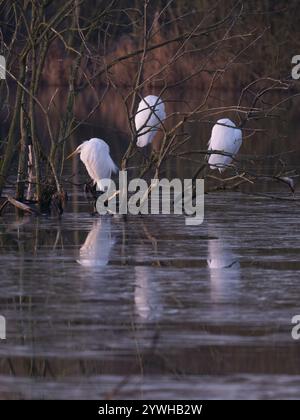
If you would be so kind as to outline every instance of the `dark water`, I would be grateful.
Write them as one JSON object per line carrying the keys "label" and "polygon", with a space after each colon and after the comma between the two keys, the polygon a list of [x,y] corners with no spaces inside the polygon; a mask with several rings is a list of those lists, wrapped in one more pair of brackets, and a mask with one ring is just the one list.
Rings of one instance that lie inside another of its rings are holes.
{"label": "dark water", "polygon": [[185,226],[182,216],[148,216],[141,218],[132,217],[125,221],[112,217],[92,218],[83,197],[79,195],[72,207],[78,211],[66,212],[62,220],[30,218],[17,220],[13,213],[0,220],[0,311],[7,319],[7,340],[0,342],[0,398],[255,398],[298,398],[300,385],[300,343],[291,338],[291,318],[300,312],[299,298],[300,294],[300,241],[297,232],[298,208],[296,204],[287,207],[286,202],[271,202],[236,193],[207,195],[205,223],[197,227]]}
{"label": "dark water", "polygon": [[[129,217],[127,221],[109,216],[100,218],[92,217],[81,188],[66,184],[71,200],[62,219],[26,217],[19,219],[12,210],[0,219],[0,314],[7,320],[7,340],[0,340],[0,398],[72,398],[175,398],[298,398],[300,387],[300,342],[291,339],[292,317],[300,313],[300,275],[299,202],[273,200],[240,193],[219,193],[205,195],[205,222],[200,226],[186,226],[182,216],[159,216]],[[69,150],[83,140],[95,136],[104,138],[110,145],[116,163],[129,142],[124,114],[117,112],[118,98],[110,98],[101,108],[100,115],[80,129],[69,145]],[[245,139],[241,153],[262,155],[294,150],[287,158],[287,169],[299,169],[299,145],[295,143],[295,133],[299,131],[298,123],[292,118],[286,132],[283,121],[272,125],[269,131]],[[195,122],[185,127],[190,133],[194,147],[206,147],[211,123],[201,124]],[[170,166],[176,174],[187,177],[193,173],[195,162],[180,160]],[[67,174],[85,174],[80,163],[75,159]],[[276,185],[276,194],[291,197],[285,185]],[[169,113],[176,112],[181,105],[176,102],[166,106]],[[79,99],[78,109],[88,109],[87,97]],[[267,182],[262,189],[267,192],[275,187]],[[40,120],[41,135],[47,140],[46,131]],[[218,106],[232,103],[218,98]],[[53,93],[49,92],[44,99],[45,104]],[[259,171],[270,171],[260,165]]]}

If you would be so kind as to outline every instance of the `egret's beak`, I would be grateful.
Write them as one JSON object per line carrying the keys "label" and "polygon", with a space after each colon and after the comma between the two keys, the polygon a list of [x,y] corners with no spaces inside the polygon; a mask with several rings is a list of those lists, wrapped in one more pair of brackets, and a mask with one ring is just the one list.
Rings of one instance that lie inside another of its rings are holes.
{"label": "egret's beak", "polygon": [[77,149],[70,154],[70,155],[65,158],[65,160],[68,160],[69,159],[78,153]]}

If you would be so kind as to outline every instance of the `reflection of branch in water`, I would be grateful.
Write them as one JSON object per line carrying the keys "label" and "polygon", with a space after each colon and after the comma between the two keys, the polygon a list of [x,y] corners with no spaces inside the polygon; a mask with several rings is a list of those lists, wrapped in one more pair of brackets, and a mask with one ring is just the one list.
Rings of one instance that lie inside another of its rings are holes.
{"label": "reflection of branch in water", "polygon": [[116,242],[114,237],[111,233],[111,217],[103,217],[94,222],[93,226],[80,250],[80,254],[79,259],[76,261],[83,266],[91,268],[103,267],[107,265],[109,260],[110,255],[112,248]]}
{"label": "reflection of branch in water", "polygon": [[[142,227],[143,231],[144,232],[146,237],[151,243],[152,244],[154,253],[157,254],[157,240],[151,233],[145,224],[146,223],[141,222]],[[157,260],[157,265],[159,266],[161,265],[159,260]]]}

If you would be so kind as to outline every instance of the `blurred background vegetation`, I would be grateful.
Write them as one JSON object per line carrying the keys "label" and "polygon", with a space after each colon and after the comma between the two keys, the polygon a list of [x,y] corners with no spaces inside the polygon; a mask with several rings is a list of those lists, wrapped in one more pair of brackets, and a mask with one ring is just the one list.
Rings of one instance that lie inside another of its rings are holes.
{"label": "blurred background vegetation", "polygon": [[[249,82],[255,77],[266,75],[279,78],[289,76],[291,57],[300,51],[299,22],[300,10],[299,1],[269,0],[236,1],[232,0],[220,1],[198,0],[152,0],[148,2],[147,15],[147,25],[153,27],[150,43],[157,44],[179,37],[200,25],[201,30],[216,25],[214,30],[209,29],[203,36],[193,37],[185,47],[185,54],[175,62],[165,75],[169,83],[176,83],[193,70],[198,61],[211,52],[209,46],[219,41],[224,32],[224,28],[229,28],[235,18],[236,22],[229,33],[235,37],[222,44],[222,48],[209,64],[220,67],[244,47],[246,35],[254,37],[263,33],[262,37],[251,45],[241,54],[232,71],[228,71],[221,87],[232,88],[240,88],[241,84]],[[84,35],[91,54],[99,58],[98,65],[103,65],[103,60],[111,61],[134,51],[143,46],[143,22],[144,0],[97,0],[90,1],[78,2],[77,13],[67,14],[55,29],[60,31],[60,36],[55,37],[49,45],[42,79],[46,84],[59,85],[68,84],[68,77],[73,56],[72,51],[65,46],[78,47]],[[15,2],[1,1],[0,8],[1,34],[1,52],[10,55],[12,51],[6,51],[9,42],[15,34],[15,19],[20,11],[12,7]],[[168,43],[165,47],[154,50],[145,64],[144,75],[145,79],[167,63],[181,43],[180,38],[178,42]],[[115,67],[112,71],[113,80],[119,85],[131,85],[133,72],[138,68],[138,61],[135,57]],[[49,1],[36,1],[41,17],[47,24],[67,2],[59,0]],[[20,29],[13,47],[15,53],[19,52],[27,39],[25,23],[20,21]],[[188,84],[202,88],[207,82],[207,77],[204,71],[198,76],[189,80]],[[80,63],[84,71],[92,71],[97,63],[90,61],[87,54],[86,60]],[[31,22],[32,14],[29,1],[24,1],[24,13],[27,17],[27,23]],[[156,80],[151,79],[151,84],[161,84],[161,77]],[[97,82],[105,83],[105,77],[103,73]],[[77,30],[77,23],[82,30]],[[224,25],[216,26],[223,21]]]}

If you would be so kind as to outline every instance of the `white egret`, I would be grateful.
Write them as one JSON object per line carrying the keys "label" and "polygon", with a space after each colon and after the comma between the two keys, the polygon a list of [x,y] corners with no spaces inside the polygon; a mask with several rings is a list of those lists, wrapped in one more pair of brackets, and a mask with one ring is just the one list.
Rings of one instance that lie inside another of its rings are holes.
{"label": "white egret", "polygon": [[72,153],[66,158],[68,159],[76,154],[80,154],[80,159],[84,164],[90,177],[91,177],[94,183],[99,191],[105,191],[105,187],[103,184],[102,180],[111,178],[112,173],[116,173],[118,170],[110,155],[110,149],[106,142],[98,138],[92,138],[91,140],[85,141]]}
{"label": "white egret", "polygon": [[161,126],[161,123],[165,120],[166,116],[165,110],[165,106],[162,100],[158,97],[153,95],[149,95],[141,100],[139,104],[137,112],[135,116],[135,126],[138,137],[137,142],[137,147],[144,147],[151,143],[156,134],[159,130]]}
{"label": "white egret", "polygon": [[238,152],[241,146],[242,142],[242,131],[236,128],[236,126],[230,119],[226,118],[217,121],[212,130],[211,138],[210,138],[208,146],[209,150],[214,150],[231,154],[227,156],[219,154],[211,154],[208,160],[211,169],[218,169],[221,174],[232,161],[234,157]]}

